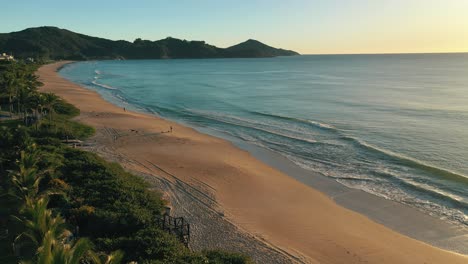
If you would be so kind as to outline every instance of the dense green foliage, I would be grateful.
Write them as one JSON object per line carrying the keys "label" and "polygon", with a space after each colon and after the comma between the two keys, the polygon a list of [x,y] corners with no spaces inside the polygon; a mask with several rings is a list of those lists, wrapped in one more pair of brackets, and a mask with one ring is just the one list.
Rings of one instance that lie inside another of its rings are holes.
{"label": "dense green foliage", "polygon": [[65,144],[66,139],[87,138],[95,131],[89,127],[71,120],[79,114],[79,110],[72,105],[51,94],[44,94],[37,91],[38,82],[30,82],[35,66],[31,65],[13,63],[0,70],[0,98],[6,98],[2,102],[11,111],[9,119],[0,121],[0,263],[16,263],[20,262],[43,263],[109,263],[126,263],[130,261],[141,263],[251,263],[249,258],[239,254],[220,251],[191,252],[171,234],[159,229],[156,220],[161,214],[164,203],[159,193],[148,189],[148,185],[140,178],[125,171],[119,164],[107,162],[95,154],[70,147]]}
{"label": "dense green foliage", "polygon": [[293,51],[273,48],[257,41],[249,40],[243,43],[224,49],[207,44],[203,41],[188,41],[168,37],[168,38],[156,41],[136,39],[133,43],[126,41],[114,41],[85,35],[54,27],[39,27],[37,28],[29,28],[18,32],[6,33],[0,34],[0,51],[10,53],[19,58],[27,58],[29,57],[41,60],[47,60],[52,59],[56,60],[63,59],[77,60],[98,59],[151,59],[174,58],[199,58],[252,57],[268,57],[298,55]]}

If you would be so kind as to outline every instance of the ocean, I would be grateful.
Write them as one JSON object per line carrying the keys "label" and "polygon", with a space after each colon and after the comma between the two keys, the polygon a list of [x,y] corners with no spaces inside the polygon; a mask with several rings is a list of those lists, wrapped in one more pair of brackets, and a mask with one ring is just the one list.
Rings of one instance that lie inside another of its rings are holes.
{"label": "ocean", "polygon": [[63,77],[98,92],[107,100],[126,108],[155,114],[193,127],[224,134],[270,150],[282,155],[303,168],[323,174],[346,186],[414,207],[436,217],[461,225],[468,225],[468,54],[400,54],[396,55],[310,55],[256,59],[144,60],[79,62],[65,66],[60,72]]}

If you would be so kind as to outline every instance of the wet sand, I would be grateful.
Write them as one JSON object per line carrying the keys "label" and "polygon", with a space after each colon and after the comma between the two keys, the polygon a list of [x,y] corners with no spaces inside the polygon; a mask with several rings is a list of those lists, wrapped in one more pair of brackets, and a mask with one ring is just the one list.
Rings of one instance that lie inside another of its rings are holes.
{"label": "wet sand", "polygon": [[[330,197],[295,178],[291,177],[259,160],[250,153],[235,146],[228,141],[200,133],[195,130],[158,117],[124,110],[103,100],[98,94],[63,79],[56,72],[66,61],[41,67],[38,72],[44,85],[41,90],[55,93],[81,109],[79,120],[96,128],[97,132],[96,144],[113,152],[127,169],[151,176],[162,177],[168,181],[184,184],[189,188],[195,188],[199,196],[210,201],[220,215],[241,230],[290,257],[287,261],[295,261],[313,263],[468,263],[468,257],[437,248],[398,233],[360,214],[339,205]],[[173,133],[166,132],[173,126]]]}

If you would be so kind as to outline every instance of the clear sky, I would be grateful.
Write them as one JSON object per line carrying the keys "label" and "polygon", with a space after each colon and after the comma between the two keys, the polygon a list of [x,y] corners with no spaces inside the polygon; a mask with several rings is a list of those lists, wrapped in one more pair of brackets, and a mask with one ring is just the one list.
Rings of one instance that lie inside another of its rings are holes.
{"label": "clear sky", "polygon": [[111,1],[97,0],[0,0],[0,32],[18,31],[26,28],[46,25],[55,26],[90,35],[114,39],[123,39],[132,41],[138,37],[145,39],[156,40],[170,36],[190,40],[204,40],[211,44],[221,47],[226,47],[253,38],[272,46],[295,50],[304,54],[335,53],[384,53],[427,52],[468,52],[468,0],[237,0],[233,1],[215,0],[115,0]]}

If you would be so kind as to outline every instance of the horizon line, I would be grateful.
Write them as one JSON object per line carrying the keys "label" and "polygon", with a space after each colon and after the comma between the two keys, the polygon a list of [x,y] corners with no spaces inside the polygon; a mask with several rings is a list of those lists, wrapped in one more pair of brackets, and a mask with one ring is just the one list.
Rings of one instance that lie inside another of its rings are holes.
{"label": "horizon line", "polygon": [[391,52],[371,53],[312,53],[308,54],[304,53],[298,54],[301,55],[310,56],[331,55],[419,55],[417,54],[421,55],[428,54],[426,55],[433,54],[431,55],[438,54],[442,54],[440,55],[447,54],[468,54],[468,51],[446,51],[442,52]]}
{"label": "horizon line", "polygon": [[[278,49],[289,50],[299,53],[299,55],[361,55],[396,55],[429,54],[463,54],[468,53],[468,51],[450,51],[418,52],[388,52],[350,53],[302,53],[293,49],[289,48],[277,47],[273,47]],[[69,31],[78,34],[86,35],[91,37],[101,38],[113,41],[126,41],[132,43],[137,39],[147,40],[153,42],[169,38],[173,38],[188,41],[202,41],[210,45],[223,49],[231,47],[240,44],[249,40],[253,40],[258,41],[262,43],[271,47],[270,45],[258,40],[251,37],[236,44],[231,44],[231,46],[225,47],[220,47],[209,43],[205,40],[188,40],[185,38],[176,37],[168,36],[167,37],[155,40],[145,39],[138,37],[133,40],[121,39],[116,39],[108,38],[97,36],[87,35],[88,33],[83,33],[64,28],[57,26],[48,26],[45,25],[41,26],[33,26],[25,28],[21,30],[2,33],[0,31],[0,34],[9,34],[23,31],[27,29],[36,28],[47,27],[51,27]]]}

